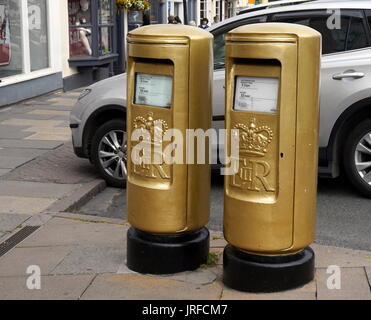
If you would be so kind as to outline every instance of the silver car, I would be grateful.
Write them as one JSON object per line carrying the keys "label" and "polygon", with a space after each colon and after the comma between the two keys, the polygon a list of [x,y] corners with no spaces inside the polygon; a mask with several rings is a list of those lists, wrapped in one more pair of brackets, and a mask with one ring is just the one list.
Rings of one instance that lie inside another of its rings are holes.
{"label": "silver car", "polygon": [[[322,34],[323,42],[321,82],[321,96],[319,170],[319,176],[338,177],[343,171],[357,190],[367,197],[371,197],[371,1],[328,1],[320,0],[290,5],[275,6],[271,8],[265,6],[258,9],[244,10],[242,14],[214,25],[208,29],[214,36],[214,71],[213,124],[215,128],[224,128],[224,80],[225,76],[224,65],[224,37],[227,32],[239,26],[252,23],[283,22],[302,24],[316,29]],[[124,187],[126,178],[126,136],[125,132],[126,96],[126,73],[99,82],[86,88],[81,94],[71,114],[70,124],[72,131],[74,150],[79,157],[89,158],[110,186]]]}

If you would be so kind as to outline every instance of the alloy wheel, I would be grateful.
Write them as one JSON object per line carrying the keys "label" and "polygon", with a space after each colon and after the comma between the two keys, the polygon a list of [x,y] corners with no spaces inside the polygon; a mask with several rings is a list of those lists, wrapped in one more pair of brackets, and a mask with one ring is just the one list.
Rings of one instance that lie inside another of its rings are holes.
{"label": "alloy wheel", "polygon": [[355,162],[356,168],[358,172],[361,177],[367,184],[371,185],[371,132],[369,132],[360,140],[356,147],[355,154]]}
{"label": "alloy wheel", "polygon": [[99,144],[98,153],[99,151],[99,160],[101,165],[105,172],[111,176],[116,179],[122,180],[126,180],[127,176],[127,135],[125,131],[119,130],[112,130],[103,136]]}

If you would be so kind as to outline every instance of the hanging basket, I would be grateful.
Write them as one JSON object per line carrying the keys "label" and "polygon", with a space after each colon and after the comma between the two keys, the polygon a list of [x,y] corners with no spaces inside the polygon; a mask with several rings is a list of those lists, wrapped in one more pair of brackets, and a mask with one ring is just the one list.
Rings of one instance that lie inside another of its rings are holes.
{"label": "hanging basket", "polygon": [[148,0],[116,0],[116,5],[118,10],[122,10],[141,11],[147,10],[150,8],[150,4]]}

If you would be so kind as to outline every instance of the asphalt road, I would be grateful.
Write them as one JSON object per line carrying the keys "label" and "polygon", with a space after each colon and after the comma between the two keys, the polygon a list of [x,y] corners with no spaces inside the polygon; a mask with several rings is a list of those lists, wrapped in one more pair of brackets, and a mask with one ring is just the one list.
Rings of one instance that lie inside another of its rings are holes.
{"label": "asphalt road", "polygon": [[[317,235],[316,242],[320,244],[363,250],[371,250],[371,199],[364,198],[356,193],[345,179],[339,178],[337,179],[320,179],[318,186]],[[106,217],[110,217],[126,219],[126,196],[125,191],[112,188],[107,188],[84,206],[78,212],[80,213]],[[212,230],[222,230],[223,204],[223,179],[215,173],[212,178],[211,211],[211,217],[208,227]]]}

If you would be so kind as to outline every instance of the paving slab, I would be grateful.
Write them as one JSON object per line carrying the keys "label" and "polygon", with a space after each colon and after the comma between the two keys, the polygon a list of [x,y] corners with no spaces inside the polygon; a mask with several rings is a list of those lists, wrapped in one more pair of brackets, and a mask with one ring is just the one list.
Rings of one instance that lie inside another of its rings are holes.
{"label": "paving slab", "polygon": [[365,267],[365,269],[366,273],[370,288],[371,290],[371,267]]}
{"label": "paving slab", "polygon": [[100,246],[79,246],[73,249],[64,259],[52,272],[52,274],[77,274],[116,273],[124,262],[126,258],[126,249],[124,245],[118,247]]}
{"label": "paving slab", "polygon": [[27,197],[44,198],[48,198],[59,199],[69,194],[74,193],[72,192],[81,186],[78,184],[66,184],[44,183],[37,182],[19,181],[0,181],[0,196],[20,196]]}
{"label": "paving slab", "polygon": [[[35,132],[40,134],[44,134],[67,135],[71,135],[71,131],[63,122],[63,127],[56,127],[58,126],[52,127],[30,127],[23,130],[23,131],[30,132]],[[27,137],[29,138],[33,137],[31,136]]]}
{"label": "paving slab", "polygon": [[3,169],[13,169],[18,167],[34,159],[34,157],[15,157],[1,156],[0,159],[0,168]]}
{"label": "paving slab", "polygon": [[55,97],[47,100],[54,105],[62,105],[64,106],[69,105],[73,106],[75,103],[76,101],[77,100],[69,97]]}
{"label": "paving slab", "polygon": [[0,277],[0,300],[77,300],[89,285],[94,277],[93,275],[69,275],[65,276],[41,276],[41,290],[31,290],[27,288],[27,277]]}
{"label": "paving slab", "polygon": [[13,114],[13,115],[17,115],[24,114],[35,109],[36,107],[33,105],[19,104],[15,104],[17,105],[13,105],[10,109],[9,112]]}
{"label": "paving slab", "polygon": [[127,220],[115,218],[104,217],[87,215],[75,213],[65,212],[52,212],[48,215],[50,215],[54,217],[65,218],[74,220],[87,221],[94,223],[103,223],[110,224],[123,225],[127,227],[127,230],[130,226],[130,225],[127,221]]}
{"label": "paving slab", "polygon": [[210,248],[223,248],[228,244],[226,240],[224,239],[223,232],[217,231],[212,231],[211,229],[210,234]]}
{"label": "paving slab", "polygon": [[99,177],[99,175],[92,164],[86,159],[79,159],[73,152],[72,144],[68,143],[57,149],[47,153],[42,156],[23,166],[14,170],[6,176],[6,179],[11,180],[24,180],[38,182],[47,182],[67,184],[71,184],[84,183],[92,181]]}
{"label": "paving slab", "polygon": [[0,157],[5,157],[3,156],[10,157],[20,157],[33,159],[41,155],[46,152],[48,151],[46,150],[36,149],[16,148],[4,148],[0,147]]}
{"label": "paving slab", "polygon": [[39,128],[46,127],[54,127],[61,123],[59,122],[61,121],[49,120],[43,120],[23,119],[20,123],[19,119],[10,119],[2,122],[2,125],[6,125],[6,126],[11,128],[12,127],[16,127],[16,129],[20,130],[19,128],[20,126],[24,127],[21,130],[25,129],[27,127],[35,127]]}
{"label": "paving slab", "polygon": [[23,226],[41,226],[47,223],[49,220],[53,218],[53,216],[47,213],[38,213],[40,214],[35,214],[31,216],[28,220],[23,223]]}
{"label": "paving slab", "polygon": [[34,105],[33,109],[28,111],[31,111],[36,109],[53,110],[68,111],[70,112],[73,108],[74,104],[70,105],[66,104],[55,104],[51,105],[51,104],[44,105],[39,104],[41,105]]}
{"label": "paving slab", "polygon": [[15,121],[19,124],[17,126],[13,125],[5,125],[4,122],[12,121],[15,119],[9,119],[11,120],[6,120],[1,122],[0,125],[0,137],[3,139],[23,139],[31,135],[33,133],[23,131],[21,130],[26,128],[29,126],[20,125],[21,121],[19,120]]}
{"label": "paving slab", "polygon": [[216,247],[217,248],[210,247],[210,252],[216,254],[217,256],[217,265],[223,265],[223,254],[224,248]]}
{"label": "paving slab", "polygon": [[220,296],[222,288],[220,284],[215,282],[208,285],[200,285],[143,275],[133,274],[124,274],[122,275],[98,275],[83,295],[81,299],[112,299],[129,300],[133,299],[146,300],[156,299],[163,300],[171,300],[175,299],[180,300],[184,299],[217,300]]}
{"label": "paving slab", "polygon": [[330,273],[327,273],[327,268],[318,268],[316,271],[317,293],[317,300],[371,300],[371,293],[368,280],[366,274],[365,270],[362,266],[358,268],[340,268],[341,276],[341,289],[329,289],[327,286],[327,282],[329,278],[334,274]]}
{"label": "paving slab", "polygon": [[1,232],[0,230],[0,243],[4,241],[5,240],[5,236],[9,233],[3,232]]}
{"label": "paving slab", "polygon": [[352,267],[367,266],[371,266],[371,251],[355,250],[345,248],[341,248],[332,246],[326,246],[314,244],[311,246],[315,252],[315,261],[316,267],[326,268],[331,265],[336,265],[340,267]]}
{"label": "paving slab", "polygon": [[53,110],[41,109],[37,109],[30,112],[28,113],[31,115],[40,115],[53,116],[57,115],[68,116],[70,115],[70,112],[65,110]]}
{"label": "paving slab", "polygon": [[97,179],[90,182],[82,184],[81,187],[77,188],[73,193],[59,200],[54,203],[49,207],[48,207],[47,211],[51,213],[68,212],[72,212],[83,205],[87,202],[94,196],[100,192],[104,189],[106,185],[105,180]]}
{"label": "paving slab", "polygon": [[24,139],[31,140],[36,140],[55,141],[70,141],[71,139],[71,134],[61,134],[43,133],[35,133],[35,134]]}
{"label": "paving slab", "polygon": [[51,246],[60,245],[64,246],[77,245],[87,245],[91,246],[98,245],[105,245],[115,247],[121,246],[126,248],[126,233],[128,229],[128,226],[117,225],[113,224],[91,222],[87,222],[81,219],[71,220],[73,219],[53,218],[45,225],[29,237],[22,243],[22,247],[47,246]]}
{"label": "paving slab", "polygon": [[31,265],[36,265],[40,267],[41,273],[43,275],[49,275],[56,267],[68,254],[71,251],[72,247],[57,246],[53,247],[45,247],[23,248],[19,248],[17,247],[13,249],[4,256],[0,258],[0,277],[11,276],[26,276],[27,268]]}
{"label": "paving slab", "polygon": [[[29,113],[33,111],[28,110],[28,112],[26,113],[18,113],[15,117],[14,113],[6,113],[6,116],[2,117],[0,117],[1,120],[18,119],[20,124],[21,124],[23,119],[40,120],[49,120],[53,118],[53,115],[41,114],[35,114]],[[52,119],[55,120],[57,119]]]}
{"label": "paving slab", "polygon": [[160,277],[167,279],[185,282],[194,284],[203,285],[210,284],[214,282],[217,278],[218,274],[218,271],[216,267],[212,267],[214,268],[200,268],[194,271],[190,271],[178,273],[170,275],[163,275]]}
{"label": "paving slab", "polygon": [[12,169],[0,169],[0,176],[2,176],[10,172]]}
{"label": "paving slab", "polygon": [[1,196],[0,196],[0,212],[5,213],[16,213],[29,215],[36,214],[42,212],[49,207],[49,206],[58,199],[27,197]]}
{"label": "paving slab", "polygon": [[23,140],[5,139],[4,140],[2,136],[2,139],[0,139],[0,147],[5,148],[16,148],[35,149],[50,150],[55,149],[63,144],[63,142],[59,141],[42,141],[32,140],[34,141],[27,140]]}
{"label": "paving slab", "polygon": [[56,127],[65,127],[69,128],[69,124],[70,124],[69,118],[70,118],[68,114],[68,116],[62,115],[57,115],[52,117],[53,120],[59,120],[64,122]]}
{"label": "paving slab", "polygon": [[[89,215],[105,217],[106,216],[117,218],[126,219],[126,190],[108,187],[94,197],[85,205],[78,209],[78,213]],[[117,205],[120,209],[118,210]],[[115,213],[114,215],[111,213]]]}
{"label": "paving slab", "polygon": [[21,214],[13,213],[8,214],[6,213],[0,213],[0,232],[10,232],[12,231],[20,225],[31,217],[30,215]]}
{"label": "paving slab", "polygon": [[222,300],[316,300],[316,284],[314,280],[308,284],[300,288],[292,290],[274,293],[262,293],[258,294],[254,293],[249,293],[237,291],[224,286],[222,294]]}
{"label": "paving slab", "polygon": [[0,111],[0,122],[2,122],[2,121],[10,119],[14,117],[14,115],[8,112],[2,112],[1,114],[1,108]]}
{"label": "paving slab", "polygon": [[54,96],[54,94],[48,94],[46,95],[40,96],[34,99],[30,99],[25,101],[23,101],[17,105],[33,106],[36,105],[46,105],[50,104],[49,99],[52,99]]}

